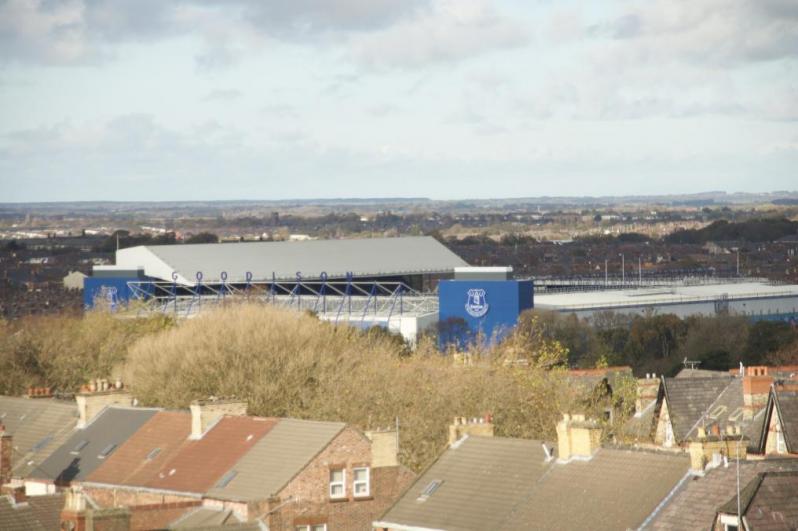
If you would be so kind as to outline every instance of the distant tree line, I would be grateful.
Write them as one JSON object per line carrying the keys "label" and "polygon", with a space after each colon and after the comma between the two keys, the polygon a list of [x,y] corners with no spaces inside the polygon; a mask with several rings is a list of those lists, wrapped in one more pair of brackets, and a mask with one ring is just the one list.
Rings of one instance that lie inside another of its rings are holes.
{"label": "distant tree line", "polygon": [[663,238],[668,243],[703,244],[712,241],[770,242],[788,236],[798,236],[798,222],[794,222],[784,218],[763,218],[734,223],[723,220],[716,221],[701,229],[679,230]]}
{"label": "distant tree line", "polygon": [[519,326],[523,327],[534,317],[548,338],[557,340],[568,349],[568,364],[573,367],[592,367],[603,364],[631,366],[637,375],[652,372],[673,375],[681,369],[685,358],[700,362],[700,369],[725,370],[737,367],[741,361],[744,365],[779,364],[798,364],[798,328],[789,323],[780,321],[763,321],[751,322],[747,317],[731,315],[678,317],[672,314],[629,315],[607,312],[597,314],[589,321],[565,314],[533,310],[523,315]]}

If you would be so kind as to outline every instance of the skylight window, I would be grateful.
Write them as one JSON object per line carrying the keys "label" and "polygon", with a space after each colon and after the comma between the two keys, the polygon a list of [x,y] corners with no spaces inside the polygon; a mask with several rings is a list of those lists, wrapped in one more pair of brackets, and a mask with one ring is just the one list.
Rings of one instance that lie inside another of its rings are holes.
{"label": "skylight window", "polygon": [[733,422],[737,422],[743,415],[743,407],[739,407],[735,409],[733,413],[729,415],[728,420]]}
{"label": "skylight window", "polygon": [[443,480],[432,480],[422,492],[420,496],[417,499],[417,501],[422,502],[427,500],[440,486],[443,482]]}
{"label": "skylight window", "polygon": [[709,417],[713,419],[717,419],[727,410],[727,406],[722,406],[718,406],[710,412]]}
{"label": "skylight window", "polygon": [[52,439],[52,435],[48,435],[43,438],[33,445],[32,450],[33,452],[37,452],[46,446]]}
{"label": "skylight window", "polygon": [[98,456],[98,458],[103,459],[107,457],[113,452],[116,447],[116,444],[110,444],[103,448],[103,449]]}
{"label": "skylight window", "polygon": [[79,454],[82,449],[86,447],[89,443],[88,441],[84,440],[82,440],[76,445],[70,453],[74,455],[75,455]]}
{"label": "skylight window", "polygon": [[161,450],[161,449],[157,447],[152,450],[149,453],[146,457],[146,460],[150,461],[157,457]]}
{"label": "skylight window", "polygon": [[216,486],[218,488],[223,488],[227,486],[237,474],[237,470],[230,470],[220,479]]}

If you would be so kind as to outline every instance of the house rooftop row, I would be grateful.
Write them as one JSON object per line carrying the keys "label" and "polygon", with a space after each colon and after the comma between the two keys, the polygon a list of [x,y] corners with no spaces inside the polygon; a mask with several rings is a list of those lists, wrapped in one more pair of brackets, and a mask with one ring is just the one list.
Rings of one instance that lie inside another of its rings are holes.
{"label": "house rooftop row", "polygon": [[[81,392],[74,401],[54,400],[46,389],[32,392],[30,398],[0,397],[0,529],[169,529],[282,529],[294,531],[327,531],[335,529],[442,530],[503,529],[751,529],[796,528],[798,522],[798,380],[788,369],[753,367],[739,372],[639,378],[635,417],[618,433],[608,432],[614,424],[594,421],[580,414],[564,415],[556,427],[556,442],[495,437],[492,418],[456,419],[449,428],[449,448],[418,477],[398,463],[398,433],[390,428],[364,433],[344,423],[248,416],[246,404],[235,399],[195,401],[187,412],[137,406],[124,388]],[[609,392],[631,373],[625,367],[571,373],[573,381]],[[740,481],[739,505],[736,486],[738,465]]]}
{"label": "house rooftop row", "polygon": [[[0,426],[0,482],[3,486],[4,505],[0,505],[0,529],[14,529],[2,519],[16,520],[22,528],[33,528],[30,501],[57,500],[61,523],[74,529],[111,527],[118,529],[204,528],[217,526],[256,527],[272,529],[368,529],[372,520],[389,505],[415,476],[397,460],[398,444],[395,430],[380,430],[364,433],[343,423],[247,416],[246,403],[234,400],[213,400],[192,402],[190,411],[174,411],[134,406],[132,397],[121,388],[79,394],[72,404],[49,398],[1,398],[0,413],[9,423]],[[54,420],[49,413],[67,411]]]}
{"label": "house rooftop row", "polygon": [[[405,491],[404,495],[373,524],[378,531],[446,530],[450,531],[497,530],[551,530],[570,529],[615,530],[638,529],[693,530],[790,530],[798,528],[798,454],[773,454],[752,458],[737,442],[745,439],[742,435],[719,437],[700,431],[686,449],[600,445],[600,425],[579,415],[565,415],[557,427],[557,443],[486,436],[482,433],[464,433]],[[798,415],[780,417],[782,426],[798,426]],[[769,404],[785,394],[772,393]],[[738,517],[738,476],[740,481]],[[766,442],[773,434],[765,433]]]}

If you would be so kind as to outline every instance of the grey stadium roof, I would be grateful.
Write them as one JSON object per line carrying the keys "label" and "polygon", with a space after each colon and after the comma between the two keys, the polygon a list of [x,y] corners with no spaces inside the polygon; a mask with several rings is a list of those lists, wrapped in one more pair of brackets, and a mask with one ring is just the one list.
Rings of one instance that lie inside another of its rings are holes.
{"label": "grey stadium roof", "polygon": [[342,278],[350,271],[356,276],[384,276],[438,273],[452,273],[455,267],[468,266],[466,262],[432,237],[403,237],[336,240],[319,240],[292,242],[248,242],[238,243],[142,246],[119,250],[116,254],[116,267],[126,269],[144,268],[145,275],[171,281],[173,272],[178,274],[178,281],[188,284],[195,284],[197,271],[202,271],[204,281],[219,281],[222,270],[228,274],[228,282],[245,282],[247,272],[251,272],[253,280],[271,280],[273,272],[278,280],[294,280],[298,271],[307,279],[318,278],[323,271],[331,278]]}

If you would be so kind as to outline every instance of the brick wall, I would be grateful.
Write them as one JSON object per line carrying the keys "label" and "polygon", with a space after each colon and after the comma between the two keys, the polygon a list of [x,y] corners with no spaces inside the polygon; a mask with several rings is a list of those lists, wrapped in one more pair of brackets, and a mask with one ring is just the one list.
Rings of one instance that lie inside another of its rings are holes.
{"label": "brick wall", "polygon": [[123,487],[97,487],[83,485],[83,491],[95,501],[102,508],[150,506],[176,503],[193,502],[199,505],[200,499],[172,494],[158,493],[143,491],[138,491],[132,488],[128,489]]}
{"label": "brick wall", "polygon": [[130,508],[130,531],[162,529],[167,528],[169,524],[176,520],[188,511],[192,510],[202,503],[198,500],[187,502],[179,502],[151,505],[143,505]]}
{"label": "brick wall", "polygon": [[[326,523],[328,531],[345,530],[372,530],[371,523],[392,504],[415,477],[413,473],[401,466],[370,468],[370,492],[368,497],[358,499],[353,496],[353,469],[362,466],[372,467],[371,443],[357,430],[347,427],[333,440],[331,444],[279,493],[279,500],[272,500],[269,504],[274,512],[267,519],[270,529],[293,531],[296,525]],[[331,469],[346,469],[345,499],[331,500],[329,496],[329,479]]]}
{"label": "brick wall", "polygon": [[13,443],[13,439],[11,435],[5,433],[4,428],[0,423],[0,485],[7,483],[11,480],[12,461]]}

